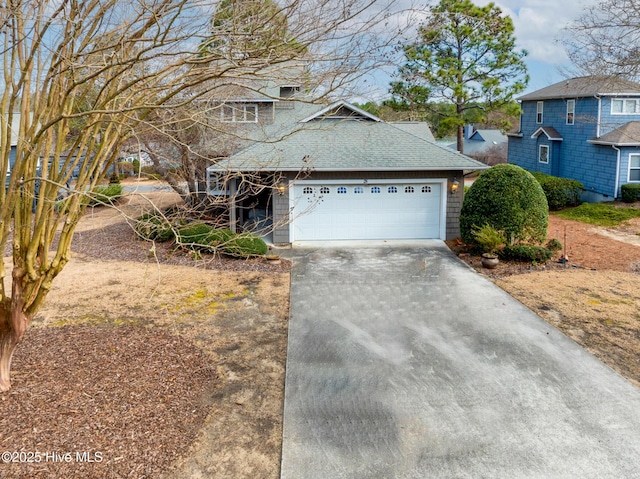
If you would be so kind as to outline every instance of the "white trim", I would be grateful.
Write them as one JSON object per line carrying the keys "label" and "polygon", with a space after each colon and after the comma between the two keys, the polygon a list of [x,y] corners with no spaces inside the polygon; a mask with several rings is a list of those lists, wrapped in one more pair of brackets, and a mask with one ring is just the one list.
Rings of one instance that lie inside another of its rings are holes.
{"label": "white trim", "polygon": [[544,101],[537,101],[536,104],[536,124],[542,124],[544,120]]}
{"label": "white trim", "polygon": [[[257,103],[242,103],[238,106],[234,101],[229,103],[225,103],[221,106],[220,115],[220,121],[224,123],[257,123],[259,110]],[[253,119],[247,119],[247,113],[249,108],[253,108],[253,112],[254,116]],[[232,114],[229,120],[225,115],[225,108],[230,109]],[[241,112],[242,119],[238,119],[238,112]]]}
{"label": "white trim", "polygon": [[632,156],[636,156],[640,158],[640,153],[630,153],[629,156],[628,161],[627,182],[633,184],[640,183],[640,180],[631,180],[631,170],[640,170],[640,167],[636,167],[632,168],[631,165],[631,158]]}
{"label": "white trim", "polygon": [[[612,98],[610,104],[610,109],[611,115],[640,115],[640,98]],[[634,102],[634,112],[629,112],[625,111],[627,102]],[[614,102],[622,102],[622,111],[618,112],[613,109]]]}
{"label": "white trim", "polygon": [[306,123],[314,119],[321,117],[326,113],[337,108],[343,107],[352,111],[371,120],[378,122],[382,121],[380,118],[361,109],[345,101],[337,101],[308,117],[302,120],[301,119],[301,123]]}
{"label": "white trim", "polygon": [[621,150],[614,145],[611,145],[613,149],[617,152],[616,171],[615,182],[615,186],[614,199],[617,199],[618,195],[618,191],[620,184],[620,179],[621,157]]}
{"label": "white trim", "polygon": [[[538,160],[539,163],[545,164],[549,164],[550,160],[550,146],[548,145],[539,145]],[[546,161],[542,161],[542,149],[545,148],[547,152],[547,156]]]}
{"label": "white trim", "polygon": [[409,179],[405,178],[388,179],[368,178],[366,179],[343,179],[321,180],[290,180],[288,184],[289,200],[289,216],[288,220],[289,226],[289,240],[292,244],[295,240],[294,227],[294,220],[291,216],[294,210],[295,202],[294,187],[306,185],[366,185],[371,184],[375,185],[382,184],[407,184],[430,183],[440,184],[440,209],[439,216],[440,220],[439,229],[439,239],[444,241],[446,238],[447,214],[447,206],[448,178],[413,178]]}
{"label": "white trim", "polygon": [[[567,105],[566,124],[568,125],[574,125],[575,123],[575,118],[576,100],[574,99],[567,99],[566,107]],[[570,105],[572,105],[572,108],[570,108]]]}

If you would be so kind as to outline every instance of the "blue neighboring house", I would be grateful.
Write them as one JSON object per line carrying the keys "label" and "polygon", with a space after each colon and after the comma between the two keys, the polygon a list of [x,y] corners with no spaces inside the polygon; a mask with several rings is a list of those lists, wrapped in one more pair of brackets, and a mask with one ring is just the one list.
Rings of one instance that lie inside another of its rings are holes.
{"label": "blue neighboring house", "polygon": [[508,162],[522,167],[532,172],[537,171],[560,177],[574,179],[583,183],[585,190],[582,200],[592,202],[614,200],[620,196],[620,186],[627,183],[640,183],[640,84],[615,77],[588,76],[568,79],[520,97],[522,111],[519,131],[508,135]]}

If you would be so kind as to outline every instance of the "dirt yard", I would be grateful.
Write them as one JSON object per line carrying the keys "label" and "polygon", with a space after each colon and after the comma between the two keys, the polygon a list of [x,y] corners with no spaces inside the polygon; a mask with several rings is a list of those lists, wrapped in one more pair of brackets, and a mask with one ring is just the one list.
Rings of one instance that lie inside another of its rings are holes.
{"label": "dirt yard", "polygon": [[[136,217],[151,201],[168,205],[178,200],[174,193],[154,191],[131,197],[119,205],[121,212],[99,208],[87,213],[73,243],[74,258],[56,281],[44,307],[29,330],[14,359],[12,391],[0,395],[0,451],[15,452],[0,462],[0,478],[157,478],[278,479],[288,311],[289,263],[269,264],[261,259],[247,261],[218,258],[194,259],[160,244],[154,246],[137,240],[124,216]],[[476,257],[463,259],[636,384],[640,384],[640,244],[640,223],[608,231],[552,217],[549,233],[566,243],[569,263],[534,267],[504,264],[492,272],[482,270]]]}

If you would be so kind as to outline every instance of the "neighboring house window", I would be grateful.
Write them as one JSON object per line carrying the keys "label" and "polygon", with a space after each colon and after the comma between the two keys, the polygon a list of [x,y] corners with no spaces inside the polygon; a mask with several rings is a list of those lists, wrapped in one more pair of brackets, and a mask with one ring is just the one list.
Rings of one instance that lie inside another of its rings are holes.
{"label": "neighboring house window", "polygon": [[380,187],[376,186],[375,186],[371,188],[371,193],[373,194],[377,194],[381,193],[381,191]]}
{"label": "neighboring house window", "polygon": [[398,192],[398,190],[396,186],[389,186],[388,189],[388,193],[389,193],[393,194]]}
{"label": "neighboring house window", "polygon": [[543,122],[543,108],[544,102],[542,101],[538,101],[537,104],[536,124],[542,124]]}
{"label": "neighboring house window", "polygon": [[250,122],[254,123],[257,122],[258,116],[257,105],[253,104],[237,104],[235,105],[223,105],[221,112],[221,120],[224,122],[239,122],[246,123]]}
{"label": "neighboring house window", "polygon": [[640,182],[640,154],[631,154],[629,157],[629,181],[634,182]]}
{"label": "neighboring house window", "polygon": [[413,186],[406,186],[404,191],[406,192],[404,193],[414,193],[414,191],[415,191]]}
{"label": "neighboring house window", "polygon": [[613,99],[611,105],[611,114],[640,114],[640,99]]}
{"label": "neighboring house window", "polygon": [[429,186],[423,186],[421,190],[422,193],[431,193],[431,187]]}
{"label": "neighboring house window", "polygon": [[208,183],[209,189],[209,193],[212,195],[229,195],[229,192],[226,175],[220,175],[209,171]]}
{"label": "neighboring house window", "polygon": [[337,193],[340,194],[347,194],[347,188],[342,186],[337,188]]}
{"label": "neighboring house window", "polygon": [[303,190],[303,194],[308,194],[306,195],[313,194],[313,188],[311,187],[304,187]]}
{"label": "neighboring house window", "polygon": [[575,120],[575,100],[567,100],[567,114],[566,121],[567,125],[573,125]]}
{"label": "neighboring house window", "polygon": [[539,162],[541,163],[545,163],[545,164],[549,163],[549,146],[545,145],[540,145],[539,150]]}
{"label": "neighboring house window", "polygon": [[364,188],[362,187],[354,187],[354,194],[363,194],[364,192]]}
{"label": "neighboring house window", "polygon": [[328,187],[321,187],[320,189],[320,193],[323,194],[329,194],[330,192],[330,188]]}

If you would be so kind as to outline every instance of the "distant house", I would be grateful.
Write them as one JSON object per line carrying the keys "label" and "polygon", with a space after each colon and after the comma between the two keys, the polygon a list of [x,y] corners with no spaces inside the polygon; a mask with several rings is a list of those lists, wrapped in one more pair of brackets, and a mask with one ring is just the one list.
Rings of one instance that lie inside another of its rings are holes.
{"label": "distant house", "polygon": [[[274,131],[273,126],[279,125],[277,133],[269,135],[208,168],[208,194],[227,198],[231,229],[250,228],[252,223],[272,226],[274,243],[326,240],[407,239],[451,239],[459,236],[459,216],[463,195],[462,184],[464,171],[485,169],[485,165],[435,143],[426,123],[388,123],[342,100],[327,106],[270,98],[271,106],[261,105],[256,97],[246,105],[256,104],[249,119],[255,124],[260,122],[261,112],[268,116],[268,124],[262,128],[265,133]],[[258,180],[269,187],[252,195],[249,184]]]}
{"label": "distant house", "polygon": [[619,198],[621,184],[640,182],[640,84],[615,77],[588,76],[568,79],[520,97],[522,109],[520,131],[509,134],[508,149],[508,161],[529,170],[581,181],[586,189],[583,201],[605,201]]}
{"label": "distant house", "polygon": [[[471,125],[465,125],[464,132],[463,148],[464,154],[474,157],[479,156],[483,156],[490,152],[490,150],[494,150],[502,145],[507,145],[508,137],[499,130],[495,129],[476,129]],[[457,149],[457,143],[450,143],[448,147],[455,150]]]}

